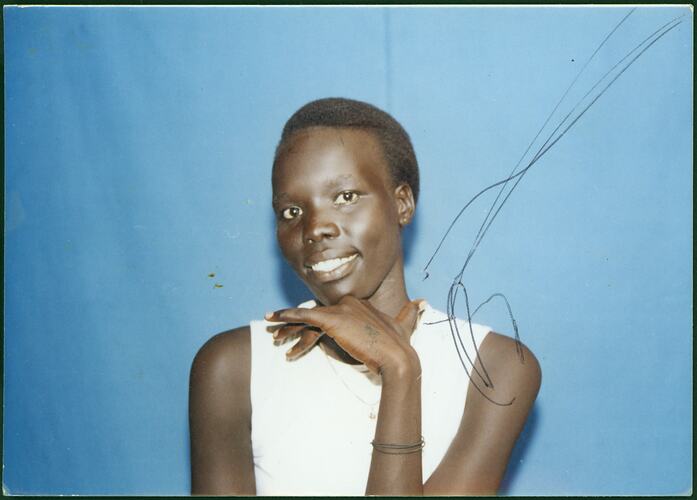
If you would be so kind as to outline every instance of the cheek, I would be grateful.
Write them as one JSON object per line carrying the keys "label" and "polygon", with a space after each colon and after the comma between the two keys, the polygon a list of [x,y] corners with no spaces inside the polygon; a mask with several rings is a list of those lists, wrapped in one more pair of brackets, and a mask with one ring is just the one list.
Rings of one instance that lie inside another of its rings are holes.
{"label": "cheek", "polygon": [[363,218],[362,222],[358,228],[363,248],[373,254],[373,257],[379,260],[389,260],[393,257],[395,252],[399,248],[400,240],[399,226],[397,220],[390,210],[390,207],[382,207]]}
{"label": "cheek", "polygon": [[282,229],[277,226],[276,235],[276,239],[280,250],[285,259],[292,265],[297,258],[298,250],[299,246],[294,236],[294,232],[286,228]]}

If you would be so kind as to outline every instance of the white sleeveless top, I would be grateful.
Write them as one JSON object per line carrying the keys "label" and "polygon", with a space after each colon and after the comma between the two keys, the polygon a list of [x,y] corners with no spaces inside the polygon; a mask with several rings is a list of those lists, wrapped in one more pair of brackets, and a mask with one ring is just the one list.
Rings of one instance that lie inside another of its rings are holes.
{"label": "white sleeveless top", "polygon": [[[294,344],[275,346],[266,321],[251,321],[251,365],[252,439],[257,495],[364,495],[368,476],[381,389],[379,378],[368,372],[364,365],[349,365],[336,360],[317,347],[295,362],[285,361],[285,352]],[[419,356],[422,370],[422,433],[426,444],[423,450],[423,477],[425,481],[440,463],[457,431],[462,416],[469,380],[456,350],[447,315],[427,306],[410,340]],[[460,336],[471,364],[461,350],[467,370],[471,372],[478,348],[490,329],[473,323],[471,333],[468,322],[456,320]],[[298,307],[314,307],[315,301],[309,301]]]}

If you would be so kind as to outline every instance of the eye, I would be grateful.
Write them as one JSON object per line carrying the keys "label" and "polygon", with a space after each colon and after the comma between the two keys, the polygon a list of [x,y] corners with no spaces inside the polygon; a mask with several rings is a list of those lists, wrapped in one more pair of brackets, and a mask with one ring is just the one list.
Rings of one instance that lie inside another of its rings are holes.
{"label": "eye", "polygon": [[349,205],[356,202],[360,198],[359,194],[354,191],[350,191],[346,190],[348,191],[343,191],[339,193],[339,194],[334,201],[335,204],[340,205]]}
{"label": "eye", "polygon": [[291,206],[282,210],[281,215],[284,219],[290,220],[294,219],[300,215],[302,214],[302,209],[299,207],[295,206]]}

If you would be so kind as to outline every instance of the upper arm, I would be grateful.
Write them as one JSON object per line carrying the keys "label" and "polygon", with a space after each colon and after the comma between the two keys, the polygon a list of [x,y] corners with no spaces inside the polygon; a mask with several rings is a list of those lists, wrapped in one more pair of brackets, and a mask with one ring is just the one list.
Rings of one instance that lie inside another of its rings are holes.
{"label": "upper arm", "polygon": [[538,392],[541,380],[540,366],[530,350],[522,344],[522,359],[517,352],[515,341],[505,336],[490,332],[482,344],[475,364],[476,370],[482,373],[482,363],[494,387],[488,389],[472,369],[465,407],[458,431],[441,463],[424,485],[425,494],[495,494],[503,477],[512,450]]}
{"label": "upper arm", "polygon": [[189,419],[191,446],[191,474],[193,494],[255,494],[255,486],[251,440],[250,370],[251,366],[250,332],[248,326],[214,336],[197,353],[191,366],[189,396]]}

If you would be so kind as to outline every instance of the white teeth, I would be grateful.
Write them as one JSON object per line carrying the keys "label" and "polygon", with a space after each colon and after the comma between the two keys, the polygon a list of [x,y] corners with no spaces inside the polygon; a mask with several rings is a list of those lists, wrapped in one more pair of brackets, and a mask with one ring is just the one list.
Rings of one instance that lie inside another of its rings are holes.
{"label": "white teeth", "polygon": [[322,261],[311,266],[313,271],[322,272],[328,272],[332,271],[336,269],[342,265],[354,259],[358,254],[354,254],[348,257],[332,259]]}

